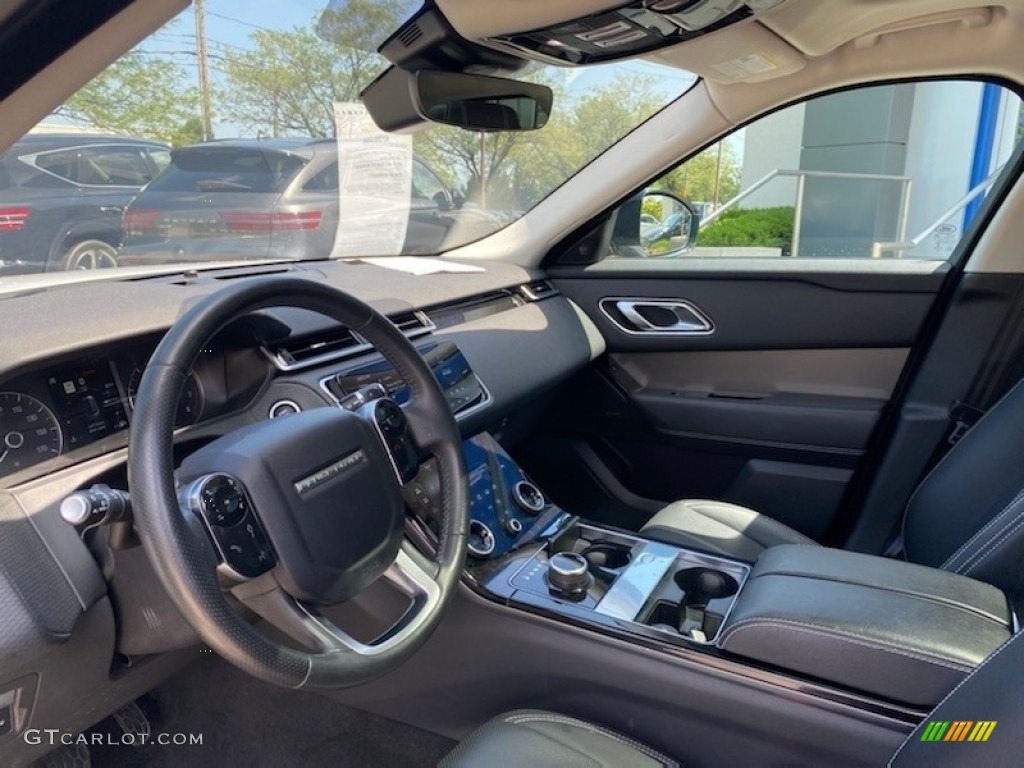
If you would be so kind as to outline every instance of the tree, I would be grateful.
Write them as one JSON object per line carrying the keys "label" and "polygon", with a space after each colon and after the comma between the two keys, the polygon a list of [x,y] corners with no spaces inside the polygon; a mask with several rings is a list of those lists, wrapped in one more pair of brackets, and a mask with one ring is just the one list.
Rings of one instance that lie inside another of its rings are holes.
{"label": "tree", "polygon": [[508,175],[512,178],[520,208],[528,208],[547,195],[665,104],[666,96],[657,92],[655,78],[620,75],[608,82],[588,89],[580,94],[574,94],[563,85],[555,84],[554,113],[549,124],[530,141],[525,141],[516,146],[511,154]]}
{"label": "tree", "polygon": [[[452,127],[432,126],[414,137],[415,152],[428,161],[451,181],[456,180],[464,188],[466,197],[496,208],[521,208],[520,177],[518,159],[531,147],[544,146],[553,126],[550,121],[544,128],[535,131],[480,133]],[[560,110],[561,93],[549,73],[538,65],[531,65],[518,74],[518,78],[550,86],[554,91],[555,114]]]}
{"label": "tree", "polygon": [[194,121],[198,119],[198,95],[195,88],[186,87],[187,75],[183,68],[173,62],[135,50],[123,56],[70,98],[56,113],[64,117],[115,133],[147,137],[175,144],[188,143],[194,140]]}
{"label": "tree", "polygon": [[482,154],[487,189],[485,198],[489,207],[529,209],[663,105],[667,97],[657,91],[655,78],[621,76],[576,95],[548,69],[530,73],[529,79],[546,84],[554,90],[553,112],[547,125],[538,131],[508,132],[482,135],[457,129],[436,127],[415,136],[415,150],[433,165],[465,183],[468,197],[479,199]]}
{"label": "tree", "polygon": [[721,155],[719,159],[719,144],[714,145],[662,176],[651,186],[673,192],[688,200],[705,202],[714,200],[716,196],[716,174],[718,191],[717,198],[720,203],[725,202],[737,195],[740,190],[742,170],[735,148],[727,140],[721,143]]}
{"label": "tree", "polygon": [[375,46],[399,24],[408,6],[407,0],[350,0],[339,10],[324,11],[316,28],[298,27],[288,30],[258,30],[250,36],[254,48],[245,51],[230,49],[225,53],[223,66],[227,80],[225,98],[220,109],[226,118],[257,134],[275,137],[293,135],[315,138],[334,136],[334,103],[357,101],[360,92],[388,63],[374,51]]}

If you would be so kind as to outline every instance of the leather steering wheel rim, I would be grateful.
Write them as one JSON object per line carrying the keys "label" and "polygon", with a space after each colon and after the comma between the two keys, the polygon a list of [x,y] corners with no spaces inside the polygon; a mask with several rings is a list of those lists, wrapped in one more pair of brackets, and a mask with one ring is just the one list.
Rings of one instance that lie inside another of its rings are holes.
{"label": "leather steering wheel rim", "polygon": [[[264,681],[284,687],[336,688],[359,684],[383,675],[408,659],[432,634],[458,585],[465,559],[469,514],[467,473],[459,430],[434,375],[407,338],[388,319],[357,298],[314,280],[296,276],[250,279],[210,294],[184,313],[162,339],[145,370],[137,394],[128,450],[128,476],[137,530],[162,585],[203,641],[236,667]],[[440,481],[441,522],[437,553],[428,571],[438,591],[413,632],[401,642],[371,654],[301,651],[260,634],[228,600],[217,577],[217,558],[199,518],[181,509],[174,478],[173,431],[178,398],[196,357],[217,332],[236,319],[270,307],[295,307],[321,313],[363,336],[392,364],[408,385],[410,397],[406,410],[418,447],[436,459]]]}

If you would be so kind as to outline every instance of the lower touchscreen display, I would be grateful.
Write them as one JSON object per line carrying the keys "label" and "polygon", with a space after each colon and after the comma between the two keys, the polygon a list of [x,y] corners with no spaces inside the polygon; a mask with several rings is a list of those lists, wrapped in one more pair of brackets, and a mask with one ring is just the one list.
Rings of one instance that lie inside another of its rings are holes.
{"label": "lower touchscreen display", "polygon": [[[463,354],[453,342],[440,342],[422,346],[417,349],[433,372],[444,393],[452,412],[457,414],[484,401],[486,397],[485,390]],[[338,374],[334,381],[346,395],[372,383],[381,383],[387,390],[390,396],[401,404],[408,400],[408,390],[402,378],[387,360],[381,360]]]}

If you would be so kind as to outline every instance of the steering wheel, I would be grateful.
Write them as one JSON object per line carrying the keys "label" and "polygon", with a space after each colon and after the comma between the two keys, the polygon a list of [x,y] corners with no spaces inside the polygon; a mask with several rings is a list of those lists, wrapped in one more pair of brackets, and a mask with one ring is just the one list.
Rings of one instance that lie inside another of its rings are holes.
{"label": "steering wheel", "polygon": [[[350,295],[307,278],[277,277],[246,281],[211,294],[186,312],[163,338],[145,370],[136,398],[128,455],[129,485],[138,532],[161,583],[202,640],[231,663],[266,682],[292,688],[338,688],[366,682],[395,668],[421,647],[438,624],[456,588],[465,560],[469,510],[467,474],[459,430],[434,375],[407,338],[381,314]],[[322,313],[365,337],[392,364],[408,386],[410,401],[401,407],[387,397],[369,400],[357,412],[328,406],[242,427],[197,450],[175,472],[172,437],[178,398],[195,359],[212,337],[233,320],[269,307],[294,307]],[[368,645],[355,640],[322,615],[322,608],[348,600],[377,579],[384,579],[408,597],[411,606],[393,627]],[[420,554],[404,536],[405,511],[400,488],[429,456],[437,460],[442,516],[436,555],[432,560]],[[258,632],[228,598],[226,592],[302,646],[302,651]]]}

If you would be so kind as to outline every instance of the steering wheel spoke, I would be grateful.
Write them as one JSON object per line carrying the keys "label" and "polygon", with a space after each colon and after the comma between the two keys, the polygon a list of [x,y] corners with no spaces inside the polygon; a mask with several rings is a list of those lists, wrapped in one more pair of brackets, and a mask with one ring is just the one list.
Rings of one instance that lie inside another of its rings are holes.
{"label": "steering wheel spoke", "polygon": [[367,402],[358,409],[357,413],[371,423],[387,454],[400,485],[406,485],[414,479],[422,462],[421,450],[408,421],[407,412],[392,399],[387,396]]}
{"label": "steering wheel spoke", "polygon": [[321,654],[348,653],[369,657],[381,655],[403,644],[419,630],[441,600],[441,588],[435,579],[436,569],[407,543],[400,550],[393,563],[380,577],[410,600],[409,606],[400,619],[382,635],[368,644],[358,641],[326,617],[315,607],[290,595],[272,578],[266,577],[234,587],[231,591],[240,601],[275,627],[303,645]]}

